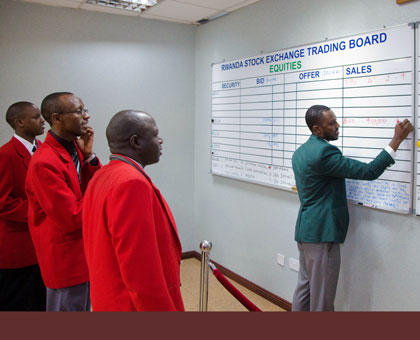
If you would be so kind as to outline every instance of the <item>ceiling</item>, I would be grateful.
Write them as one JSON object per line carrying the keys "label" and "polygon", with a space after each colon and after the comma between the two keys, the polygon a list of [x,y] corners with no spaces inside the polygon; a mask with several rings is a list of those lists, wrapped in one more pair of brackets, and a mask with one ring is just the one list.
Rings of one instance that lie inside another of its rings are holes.
{"label": "ceiling", "polygon": [[123,15],[133,16],[137,16],[145,18],[169,21],[188,24],[198,24],[215,19],[238,9],[260,1],[258,0],[162,0],[156,5],[140,13],[126,10],[94,5],[85,3],[88,0],[19,0],[25,2],[29,2],[60,7],[74,8],[79,9]]}

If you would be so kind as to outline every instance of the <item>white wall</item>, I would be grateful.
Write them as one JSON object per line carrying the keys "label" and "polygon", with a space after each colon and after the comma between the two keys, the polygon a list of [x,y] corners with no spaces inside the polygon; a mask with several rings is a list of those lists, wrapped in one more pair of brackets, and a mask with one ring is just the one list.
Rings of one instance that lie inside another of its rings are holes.
{"label": "white wall", "polygon": [[[342,1],[312,0],[264,0],[195,29],[191,26],[76,10],[7,1],[0,1],[0,112],[4,113],[10,104],[19,100],[29,100],[39,105],[45,95],[54,91],[72,91],[82,98],[92,114],[92,124],[96,132],[95,148],[102,161],[107,162],[108,152],[104,132],[110,117],[119,110],[128,108],[143,109],[155,116],[164,140],[164,154],[159,164],[146,168],[172,207],[180,232],[184,251],[197,250],[202,238],[213,241],[212,258],[242,276],[290,301],[297,281],[297,274],[275,263],[277,252],[296,258],[298,254],[294,239],[294,226],[299,204],[297,194],[210,175],[211,63],[238,58],[323,40],[420,20],[420,1],[398,6],[394,0],[364,0]],[[342,248],[342,267],[337,295],[337,310],[420,310],[420,255],[418,251],[420,240],[420,218],[350,205],[351,223],[346,243]],[[0,119],[0,145],[8,140],[13,131]]]}
{"label": "white wall", "polygon": [[[213,242],[212,258],[240,275],[290,301],[297,281],[297,273],[276,264],[276,253],[282,253],[289,257],[299,258],[294,238],[294,228],[299,205],[298,196],[293,193],[210,175],[211,63],[239,58],[324,40],[363,32],[420,20],[420,2],[415,2],[400,6],[393,0],[360,0],[346,1],[310,0],[264,0],[200,27],[196,31],[195,82],[195,214],[198,239],[207,239]],[[342,264],[336,302],[337,310],[420,310],[420,254],[418,250],[420,242],[420,218],[381,211],[350,205],[351,222],[347,239],[342,249]]]}
{"label": "white wall", "polygon": [[[109,154],[105,136],[105,129],[112,115],[123,109],[140,109],[151,113],[156,119],[161,135],[164,139],[163,152],[160,163],[145,168],[160,189],[171,207],[175,216],[184,248],[190,251],[195,243],[192,238],[193,216],[193,164],[194,56],[194,26],[154,21],[145,19],[24,3],[1,1],[0,6],[0,111],[3,117],[9,105],[16,101],[25,100],[33,102],[39,106],[43,98],[49,93],[59,91],[71,91],[82,98],[91,115],[91,122],[95,132],[95,151],[103,162],[107,164]],[[0,121],[0,144],[6,142],[13,132],[2,117]]]}

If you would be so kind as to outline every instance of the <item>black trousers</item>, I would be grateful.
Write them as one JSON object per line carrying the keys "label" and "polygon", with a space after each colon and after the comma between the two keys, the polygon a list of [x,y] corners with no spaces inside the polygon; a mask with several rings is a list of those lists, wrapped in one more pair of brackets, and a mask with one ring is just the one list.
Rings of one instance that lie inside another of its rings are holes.
{"label": "black trousers", "polygon": [[56,289],[52,289],[47,287],[47,311],[50,312],[73,311],[91,311],[90,292],[90,282],[86,282],[81,284],[73,286]]}
{"label": "black trousers", "polygon": [[43,282],[38,264],[37,265],[14,269],[0,269],[0,311],[46,311],[46,289]]}

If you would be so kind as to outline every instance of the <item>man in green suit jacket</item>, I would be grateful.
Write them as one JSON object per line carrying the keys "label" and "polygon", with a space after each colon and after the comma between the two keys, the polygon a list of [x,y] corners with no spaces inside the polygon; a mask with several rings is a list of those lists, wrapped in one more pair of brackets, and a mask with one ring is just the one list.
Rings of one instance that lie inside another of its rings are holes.
{"label": "man in green suit jacket", "polygon": [[293,155],[292,162],[299,197],[301,204],[296,224],[295,239],[298,243],[298,247],[300,255],[300,267],[297,287],[294,295],[292,307],[292,311],[333,311],[340,264],[340,249],[339,244],[344,242],[348,228],[349,218],[346,195],[345,178],[368,180],[373,180],[377,178],[384,172],[386,168],[394,163],[395,153],[401,143],[413,129],[412,125],[407,119],[396,125],[393,139],[385,149],[370,163],[365,163],[343,156],[340,150],[328,142],[339,138],[339,126],[335,114],[328,107],[320,105],[314,105],[307,110],[305,117],[306,122],[312,133],[308,141],[298,148]]}

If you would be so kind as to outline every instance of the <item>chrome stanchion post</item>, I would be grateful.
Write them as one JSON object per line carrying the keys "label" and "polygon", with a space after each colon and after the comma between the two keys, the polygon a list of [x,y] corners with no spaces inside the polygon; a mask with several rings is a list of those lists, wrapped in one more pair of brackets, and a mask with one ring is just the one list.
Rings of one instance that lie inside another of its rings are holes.
{"label": "chrome stanchion post", "polygon": [[209,254],[212,248],[212,243],[208,241],[204,240],[200,243],[201,255],[201,266],[200,289],[200,293],[199,310],[200,312],[207,311],[208,301],[208,283],[209,275],[208,260]]}

